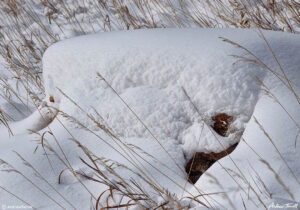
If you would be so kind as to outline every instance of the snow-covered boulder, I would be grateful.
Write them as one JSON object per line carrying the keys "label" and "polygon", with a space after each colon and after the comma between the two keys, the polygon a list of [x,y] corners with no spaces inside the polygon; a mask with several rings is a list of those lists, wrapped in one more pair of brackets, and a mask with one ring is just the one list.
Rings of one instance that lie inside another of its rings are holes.
{"label": "snow-covered boulder", "polygon": [[[117,92],[156,136],[160,140],[172,139],[183,145],[186,155],[190,157],[197,146],[200,132],[201,117],[206,118],[208,122],[214,114],[223,112],[235,117],[231,127],[235,132],[222,139],[222,143],[225,148],[237,142],[241,133],[251,116],[259,95],[260,87],[255,77],[263,79],[266,73],[256,65],[245,63],[232,64],[237,60],[229,55],[240,55],[245,52],[223,41],[218,37],[225,37],[243,45],[254,53],[268,65],[274,66],[273,58],[262,38],[258,36],[257,32],[249,30],[215,29],[158,29],[156,30],[142,30],[122,32],[104,33],[79,37],[54,44],[46,52],[43,59],[43,72],[47,94],[54,97],[61,110],[72,115],[87,125],[91,125],[86,116],[65,96],[60,91],[72,99],[84,110],[88,113],[93,113],[95,108],[105,120],[109,127],[113,128],[118,135],[125,137],[150,137],[149,132],[136,118],[107,84],[111,85]],[[219,152],[224,149],[214,138],[210,130],[205,126],[198,150]],[[265,36],[270,39],[276,50],[282,47],[281,40],[285,40],[286,34],[266,32]],[[182,89],[183,86],[191,100],[197,107],[200,113],[196,111]],[[287,61],[295,59],[286,54],[282,54]],[[101,75],[106,81],[102,80]]]}

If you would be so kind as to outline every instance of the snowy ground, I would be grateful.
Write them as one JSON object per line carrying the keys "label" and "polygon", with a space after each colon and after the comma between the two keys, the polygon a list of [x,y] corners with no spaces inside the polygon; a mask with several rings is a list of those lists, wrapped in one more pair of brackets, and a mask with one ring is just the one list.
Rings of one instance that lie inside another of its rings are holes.
{"label": "snowy ground", "polygon": [[[78,180],[68,171],[62,173],[60,185],[57,180],[61,172],[71,165],[75,170],[87,172],[90,176],[95,176],[77,157],[87,158],[74,141],[78,141],[99,157],[115,160],[129,167],[132,172],[121,167],[115,168],[124,179],[132,178],[142,185],[150,193],[154,200],[160,199],[153,191],[137,174],[147,175],[150,180],[176,194],[179,198],[204,193],[218,193],[200,198],[211,208],[230,208],[242,209],[244,204],[248,209],[267,207],[283,198],[289,203],[299,202],[300,194],[300,181],[299,148],[296,137],[299,132],[300,115],[299,104],[293,94],[285,85],[289,86],[264,40],[254,30],[218,29],[159,29],[121,32],[102,33],[69,39],[53,45],[45,53],[43,59],[43,73],[46,91],[46,97],[42,107],[27,119],[10,125],[15,136],[9,138],[5,127],[1,127],[0,158],[10,163],[38,186],[46,195],[41,192],[20,175],[13,172],[0,174],[0,186],[17,195],[37,209],[48,209],[59,208],[57,202],[65,208],[71,208],[66,199],[78,209],[87,209],[94,200],[84,186],[97,198],[101,192],[107,189],[104,185],[89,181],[82,177]],[[295,91],[299,95],[300,76],[298,72],[300,48],[300,40],[299,35],[265,31],[264,34]],[[184,167],[195,151],[219,152],[240,140],[242,140],[234,152],[211,167],[194,186],[187,183]],[[210,129],[211,116],[222,111],[235,117],[228,137],[221,137]],[[223,41],[219,37],[225,37],[247,48],[266,65],[280,75],[284,83],[268,71],[254,64],[247,62],[236,62],[237,58],[229,55],[245,56],[254,59],[243,50]],[[56,113],[56,108],[61,111],[50,126],[40,131],[44,141],[56,151],[63,161],[59,160],[48,148],[46,157],[40,143],[42,138],[37,134],[26,134],[27,130],[39,130],[43,121],[50,122]],[[27,160],[64,196],[65,200],[43,181],[36,176],[12,151],[18,152]],[[0,191],[0,204],[11,205],[22,205],[20,201],[4,191]],[[112,131],[122,142],[116,142],[107,133],[100,129],[92,119],[96,119]],[[266,95],[256,78],[263,82],[280,103]],[[131,144],[138,146],[133,148],[144,160],[127,150]],[[51,95],[54,99],[54,103],[49,100]],[[45,108],[52,105],[50,112]],[[196,105],[198,111],[193,107],[192,102]],[[183,87],[190,99],[184,93]]]}

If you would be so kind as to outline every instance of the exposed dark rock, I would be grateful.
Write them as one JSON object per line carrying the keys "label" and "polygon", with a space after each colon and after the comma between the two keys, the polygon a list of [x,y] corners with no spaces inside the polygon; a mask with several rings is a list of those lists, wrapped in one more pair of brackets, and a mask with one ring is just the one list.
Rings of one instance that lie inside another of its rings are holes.
{"label": "exposed dark rock", "polygon": [[236,148],[237,144],[234,144],[225,150],[219,153],[212,153],[214,152],[209,153],[197,152],[194,157],[188,163],[185,168],[186,171],[189,176],[188,181],[194,184],[195,184],[202,174],[212,165],[218,160],[228,155],[229,154]]}
{"label": "exposed dark rock", "polygon": [[[186,166],[186,171],[189,176],[188,178],[190,182],[194,184],[207,169],[211,166],[218,160],[224,157],[229,154],[234,150],[237,145],[236,143],[225,150],[219,153],[212,153],[214,152],[209,153],[197,152],[191,160],[190,159]],[[222,113],[215,115],[212,119],[214,123],[212,127],[218,134],[224,137],[228,135],[228,132],[231,124],[233,120],[233,117],[228,115],[225,113]]]}
{"label": "exposed dark rock", "polygon": [[233,121],[233,117],[228,115],[224,113],[221,113],[216,115],[211,119],[214,121],[213,128],[218,134],[224,137],[227,136],[228,132],[228,130],[232,121]]}
{"label": "exposed dark rock", "polygon": [[50,96],[49,99],[50,102],[54,103],[55,101],[54,102],[54,97],[52,96]]}

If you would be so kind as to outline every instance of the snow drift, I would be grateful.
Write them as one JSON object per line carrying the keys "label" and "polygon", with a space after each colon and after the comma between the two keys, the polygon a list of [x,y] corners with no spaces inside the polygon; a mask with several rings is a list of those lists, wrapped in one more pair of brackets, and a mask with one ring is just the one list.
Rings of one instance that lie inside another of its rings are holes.
{"label": "snow drift", "polygon": [[[255,206],[262,207],[272,200],[273,194],[286,199],[295,200],[300,197],[299,186],[295,178],[300,177],[299,164],[292,159],[298,158],[299,146],[293,147],[298,128],[277,103],[268,100],[261,90],[261,85],[257,80],[261,81],[282,100],[299,124],[299,105],[291,93],[275,75],[257,65],[247,62],[236,62],[237,58],[229,55],[245,56],[245,50],[223,41],[220,37],[224,37],[243,46],[249,50],[271,69],[282,75],[277,63],[264,40],[254,30],[218,29],[159,29],[104,33],[79,37],[56,43],[45,52],[43,60],[43,74],[47,97],[44,103],[54,107],[54,116],[56,108],[60,110],[62,115],[66,114],[81,122],[87,128],[104,135],[86,114],[93,114],[117,135],[125,141],[135,144],[164,161],[180,175],[176,180],[185,187],[185,174],[181,173],[187,160],[191,158],[195,151],[212,152],[220,152],[243,138],[270,163],[277,167],[273,170],[282,176],[294,196],[281,189],[272,172],[242,142],[232,154],[231,158],[224,158],[212,167],[196,184],[202,191],[212,193],[225,191],[228,198],[224,194],[211,196],[216,198],[204,199],[208,206],[219,208],[223,206],[241,208],[244,200],[249,207]],[[284,33],[263,31],[264,35],[293,84],[300,84],[299,68],[300,41],[299,36]],[[64,122],[83,144],[91,147],[94,152],[122,162],[122,158],[92,137],[77,125],[72,124],[59,115],[50,126],[52,131],[63,141],[67,138],[67,131],[60,127],[60,123]],[[259,170],[261,176],[267,184],[270,193],[264,197],[257,196],[257,191],[262,191],[261,186],[252,187],[247,181],[237,185],[237,181],[231,178],[237,176],[239,170],[229,176],[228,168],[232,171],[237,161],[245,177],[244,180],[260,180],[251,176],[249,162]],[[219,136],[210,128],[212,116],[217,113],[226,113],[234,117],[230,134],[226,137]],[[183,190],[165,178],[160,177],[159,173],[153,171],[153,176],[170,191],[180,196]],[[277,153],[264,134],[257,126],[256,118],[278,142],[275,143],[281,152],[282,158]],[[72,162],[80,168],[80,164],[75,154],[78,150],[65,141],[63,146]],[[286,164],[281,162],[283,158],[292,169],[294,180],[287,178],[292,175],[289,169],[279,173]],[[160,141],[175,160],[177,164],[169,157],[153,137]],[[212,176],[222,181],[221,185],[215,185],[211,183]],[[87,202],[73,200],[78,205],[86,208]],[[170,177],[174,177],[174,173],[165,168],[161,168]],[[40,163],[35,160],[42,151],[30,159],[40,167]],[[13,183],[0,181],[3,186],[14,187]],[[11,145],[5,147],[7,151],[21,148]],[[2,151],[0,154],[15,159],[9,152]],[[53,174],[57,173],[65,166],[59,164]],[[37,128],[27,120],[26,128]],[[46,173],[49,169],[42,167],[47,177],[53,179],[52,175]],[[99,193],[100,186],[92,191]],[[124,174],[125,177],[136,176],[132,174]],[[187,188],[192,192],[192,186],[188,184]],[[249,185],[253,188],[247,195]],[[78,194],[87,193],[79,189]],[[54,102],[49,101],[50,96],[54,98]],[[233,203],[234,198],[240,201]],[[202,126],[203,118],[205,122],[202,130]],[[300,87],[296,86],[297,94]],[[72,189],[64,190],[69,193]]]}

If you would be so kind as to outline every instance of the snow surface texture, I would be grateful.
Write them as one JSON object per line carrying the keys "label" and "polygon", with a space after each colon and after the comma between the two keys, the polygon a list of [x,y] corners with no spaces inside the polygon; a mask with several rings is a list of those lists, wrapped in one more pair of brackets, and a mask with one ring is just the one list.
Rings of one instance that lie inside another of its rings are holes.
{"label": "snow surface texture", "polygon": [[[290,172],[264,133],[260,131],[253,114],[274,139],[276,145],[296,176],[300,179],[299,163],[295,161],[299,158],[299,149],[294,140],[299,130],[280,106],[262,93],[256,77],[263,81],[288,109],[299,123],[299,106],[290,92],[279,80],[256,65],[242,62],[232,65],[237,59],[229,55],[244,55],[244,51],[222,41],[219,37],[225,37],[244,46],[251,51],[272,69],[280,73],[274,58],[262,38],[254,30],[214,29],[160,29],[105,33],[79,37],[63,41],[53,45],[46,51],[43,61],[43,72],[47,97],[44,103],[53,106],[77,119],[90,129],[97,130],[93,122],[85,114],[98,112],[99,119],[125,142],[137,145],[172,168],[174,172],[155,162],[168,176],[173,178],[183,187],[186,182],[185,174],[181,172],[186,162],[195,151],[218,152],[237,142],[241,135],[264,159],[268,161],[285,182],[296,199],[300,197],[300,186],[291,176]],[[5,138],[1,143],[0,158],[11,161],[21,170],[30,176],[30,171],[17,161],[11,149],[21,153],[34,165],[65,195],[77,206],[86,209],[89,204],[89,196],[76,179],[72,181],[66,172],[63,185],[55,184],[58,174],[66,167],[54,157],[50,157],[54,170],[50,167],[41,149],[32,155],[35,145],[30,141],[37,137],[25,133],[10,139]],[[249,185],[241,182],[240,187],[235,181],[222,166],[235,170],[235,166],[228,156],[212,167],[195,185],[205,192],[227,192],[231,202],[222,194],[211,196],[208,205],[214,208],[231,207],[242,208],[244,199],[247,207],[263,207],[254,193],[247,194]],[[60,125],[62,121],[73,135],[96,154],[129,165],[126,160],[90,133],[59,116],[48,128],[55,133],[72,165],[79,170],[84,166],[77,157],[82,154],[73,142],[67,141],[70,137],[67,131]],[[297,58],[300,53],[300,36],[276,32],[263,32],[281,64],[294,84],[300,84],[299,68],[300,62]],[[256,169],[264,181],[272,196],[293,200],[277,181],[272,173],[242,141],[230,157],[239,165],[249,182],[258,179],[253,173],[248,162]],[[235,117],[228,137],[220,137],[210,129],[211,117],[221,111]],[[16,175],[1,174],[0,184],[19,194],[28,190],[28,185]],[[158,182],[181,197],[182,189],[148,165],[147,168]],[[175,164],[150,134],[107,83],[111,85],[165,147],[181,168],[178,168]],[[29,194],[22,197],[36,207],[51,209],[53,203],[44,198],[43,207],[37,197],[41,197],[38,191],[31,189]],[[28,128],[39,130],[26,119],[12,126],[23,127],[23,132]],[[106,188],[84,180],[93,193],[98,194]],[[13,198],[1,191],[0,202],[16,202]],[[216,185],[211,181],[210,173],[224,186]],[[122,171],[124,177],[133,177],[141,181],[136,175]],[[272,202],[269,195],[261,198],[265,204]],[[192,193],[193,186],[187,184],[186,188]],[[101,131],[96,131],[104,138],[109,138]],[[201,129],[203,117],[207,124]],[[49,101],[50,95],[54,97],[54,104]],[[197,106],[199,114],[192,105],[191,101]],[[55,142],[50,135],[48,142]],[[184,93],[183,86],[191,100]],[[56,194],[48,190],[51,196]],[[262,190],[255,187],[255,192]],[[70,99],[77,102],[76,106]],[[17,133],[22,133],[20,128]]]}
{"label": "snow surface texture", "polygon": [[[244,194],[250,186],[254,186],[258,196],[254,194],[254,190],[249,190],[249,196],[252,201],[243,196],[247,209],[255,209],[259,202],[258,197],[264,201],[266,207],[270,207],[270,209],[299,209],[300,205],[294,203],[300,201],[300,164],[299,133],[300,129],[299,124],[300,115],[299,110],[299,105],[293,95],[284,87],[276,86],[270,90],[291,115],[296,122],[293,121],[278,103],[274,102],[274,99],[266,95],[260,98],[256,106],[251,119],[247,125],[241,141],[230,157],[226,157],[211,167],[199,180],[196,185],[201,189],[205,189],[205,193],[225,191],[231,202],[222,196],[225,194],[214,195],[210,198],[218,201],[222,199],[222,205],[228,207],[243,206],[243,201],[240,194]],[[290,75],[295,84],[300,84],[300,76],[298,71]],[[295,208],[287,208],[286,204],[290,204]],[[266,133],[259,127],[262,125]],[[273,140],[273,145],[267,135]],[[274,200],[269,201],[270,195]],[[285,184],[281,185],[279,180]],[[275,178],[277,174],[280,178]],[[296,44],[298,48],[300,44]],[[285,198],[284,202],[281,198]],[[213,203],[215,202],[209,199]]]}
{"label": "snow surface texture", "polygon": [[[240,51],[220,40],[219,36],[229,36],[235,41],[244,43],[267,62],[271,58],[262,41],[253,31],[241,31],[236,35],[230,30],[160,30],[146,31],[141,30],[136,32],[106,33],[80,37],[55,44],[45,52],[43,62],[43,67],[46,91],[48,95],[52,95],[59,105],[59,109],[90,125],[84,113],[78,111],[72,102],[60,93],[59,88],[88,113],[92,113],[94,107],[105,120],[109,127],[113,128],[118,135],[125,137],[149,137],[149,133],[134,116],[111,89],[96,74],[100,73],[105,79],[138,115],[160,140],[172,139],[182,145],[187,154],[192,155],[189,151],[196,148],[198,137],[194,127],[198,128],[201,118],[183,92],[182,87],[184,87],[191,99],[198,107],[201,115],[208,120],[216,113],[224,112],[236,117],[232,127],[236,132],[221,140],[226,148],[237,141],[236,134],[243,130],[245,124],[250,118],[259,93],[259,86],[253,78],[257,76],[262,78],[265,73],[255,66],[246,64],[231,66],[235,59],[228,56],[232,54],[239,54]],[[199,147],[199,151],[220,151],[224,149],[213,137],[210,130],[205,128],[203,137]]]}

